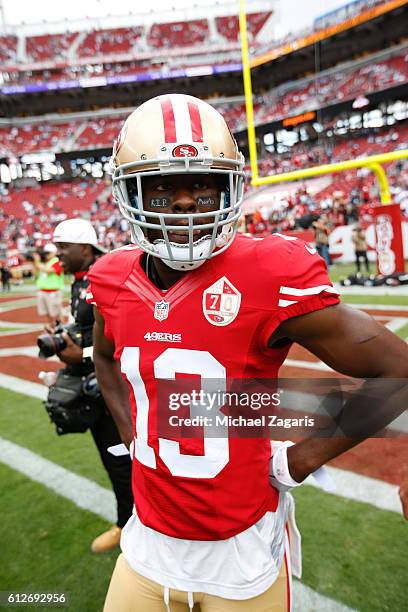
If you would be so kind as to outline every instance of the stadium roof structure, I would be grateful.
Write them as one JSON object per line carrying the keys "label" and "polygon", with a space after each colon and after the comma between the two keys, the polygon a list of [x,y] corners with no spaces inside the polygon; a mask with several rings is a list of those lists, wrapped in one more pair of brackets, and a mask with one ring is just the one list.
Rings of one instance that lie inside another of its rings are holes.
{"label": "stadium roof structure", "polygon": [[[54,21],[44,20],[33,22],[25,22],[23,18],[19,23],[7,23],[4,10],[2,15],[2,5],[5,0],[0,0],[0,34],[22,34],[26,36],[94,30],[135,26],[140,25],[149,26],[155,23],[163,23],[177,21],[185,21],[208,17],[236,15],[238,10],[238,4],[236,0],[198,0],[194,4],[186,0],[185,5],[178,4],[173,6],[171,1],[159,9],[148,7],[144,8],[141,4],[135,4],[131,11],[125,12],[111,12],[92,16],[87,14],[86,9],[84,15],[75,19],[59,19]],[[246,0],[247,12],[277,11],[281,0]]]}

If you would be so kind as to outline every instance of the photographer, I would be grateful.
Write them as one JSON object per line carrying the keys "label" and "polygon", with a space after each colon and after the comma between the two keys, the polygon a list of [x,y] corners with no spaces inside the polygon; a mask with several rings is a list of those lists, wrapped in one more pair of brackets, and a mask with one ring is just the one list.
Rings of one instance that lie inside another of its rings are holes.
{"label": "photographer", "polygon": [[102,462],[110,478],[117,501],[118,519],[117,524],[94,540],[91,546],[92,552],[103,552],[112,549],[119,544],[122,528],[132,513],[133,501],[131,489],[131,462],[129,456],[114,456],[107,451],[108,447],[120,444],[121,440],[115,424],[98,389],[92,358],[92,332],[94,320],[92,307],[85,300],[88,284],[88,270],[103,251],[97,244],[97,236],[91,224],[83,219],[69,219],[58,224],[54,232],[54,242],[57,246],[60,260],[64,271],[74,275],[74,281],[71,288],[71,311],[74,323],[64,328],[48,329],[52,334],[42,336],[38,340],[42,356],[50,356],[55,353],[68,366],[59,371],[55,385],[50,388],[47,404],[47,409],[60,434],[84,431],[89,428],[101,457]]}

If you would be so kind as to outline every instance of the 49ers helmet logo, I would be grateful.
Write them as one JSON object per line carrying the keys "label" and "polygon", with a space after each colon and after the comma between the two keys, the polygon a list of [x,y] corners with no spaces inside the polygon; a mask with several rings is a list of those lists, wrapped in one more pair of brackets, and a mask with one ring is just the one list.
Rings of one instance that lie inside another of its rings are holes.
{"label": "49ers helmet logo", "polygon": [[174,148],[172,152],[173,157],[197,157],[198,155],[198,151],[194,146],[187,144],[183,144],[185,145],[179,145]]}

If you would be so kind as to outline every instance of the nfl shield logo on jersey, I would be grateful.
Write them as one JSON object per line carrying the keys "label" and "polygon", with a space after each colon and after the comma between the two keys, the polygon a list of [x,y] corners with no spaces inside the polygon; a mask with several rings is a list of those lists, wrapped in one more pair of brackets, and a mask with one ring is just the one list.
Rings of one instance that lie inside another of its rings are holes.
{"label": "nfl shield logo on jersey", "polygon": [[163,300],[160,301],[155,303],[154,314],[154,318],[161,322],[162,321],[166,319],[167,319],[169,312],[169,303]]}
{"label": "nfl shield logo on jersey", "polygon": [[203,292],[203,312],[205,317],[212,325],[221,326],[225,326],[231,323],[236,317],[239,311],[241,300],[241,294],[225,276],[217,281]]}

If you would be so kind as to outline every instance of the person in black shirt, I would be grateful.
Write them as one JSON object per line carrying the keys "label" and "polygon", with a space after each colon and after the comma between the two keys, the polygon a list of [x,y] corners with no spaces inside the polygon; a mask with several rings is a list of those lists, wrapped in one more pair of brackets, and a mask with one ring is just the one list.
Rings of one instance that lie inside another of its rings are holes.
{"label": "person in black shirt", "polygon": [[[55,229],[53,239],[58,249],[58,255],[65,272],[74,274],[74,281],[71,288],[71,311],[74,322],[80,328],[82,337],[81,347],[73,341],[66,331],[61,334],[67,344],[66,348],[58,353],[58,357],[66,364],[70,373],[75,376],[86,376],[95,370],[92,358],[92,334],[94,319],[92,306],[86,302],[88,280],[87,276],[89,269],[95,261],[104,251],[98,246],[96,232],[88,221],[81,219],[70,219],[60,223]],[[110,478],[117,502],[118,519],[116,525],[96,538],[90,547],[93,552],[102,552],[110,550],[119,544],[121,530],[131,515],[133,506],[133,498],[131,490],[131,463],[129,455],[115,456],[108,452],[108,447],[121,444],[119,432],[104,402],[101,415],[90,429],[104,466]]]}
{"label": "person in black shirt", "polygon": [[0,267],[0,278],[2,287],[2,291],[10,291],[10,283],[11,273],[9,269],[6,264],[1,264]]}

